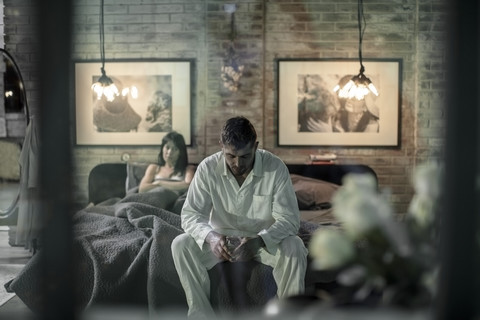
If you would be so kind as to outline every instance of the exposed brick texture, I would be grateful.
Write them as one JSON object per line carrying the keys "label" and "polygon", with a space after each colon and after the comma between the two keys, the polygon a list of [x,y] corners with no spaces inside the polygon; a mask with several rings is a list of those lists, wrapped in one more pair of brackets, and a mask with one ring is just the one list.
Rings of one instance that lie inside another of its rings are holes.
{"label": "exposed brick texture", "polygon": [[[231,93],[223,88],[220,78],[220,67],[229,41],[231,16],[223,11],[224,0],[154,0],[146,1],[105,0],[105,50],[107,59],[158,59],[185,58],[194,59],[194,80],[192,96],[192,145],[189,149],[190,161],[198,162],[218,149],[218,136],[220,127],[224,120],[234,115],[245,115],[251,119],[259,132],[260,146],[273,152],[289,163],[304,163],[310,153],[335,152],[342,163],[362,163],[372,166],[378,174],[381,187],[390,189],[396,214],[405,213],[411,198],[410,174],[416,165],[425,161],[441,159],[443,153],[445,121],[444,102],[446,17],[447,11],[444,0],[363,0],[367,24],[363,44],[363,58],[399,58],[403,60],[402,79],[400,133],[400,148],[366,147],[307,147],[287,148],[277,146],[277,58],[358,58],[357,0],[318,0],[314,1],[274,0],[238,0],[235,16],[237,33],[235,47],[246,67],[237,92]],[[35,111],[38,107],[35,68],[36,63],[33,10],[34,0],[5,0],[5,46],[13,52],[24,74],[30,106]],[[154,161],[158,152],[157,148],[124,146],[106,147],[76,147],[74,151],[75,198],[79,205],[86,204],[87,174],[97,163],[121,161],[121,154],[128,152],[132,161]],[[74,0],[73,51],[72,60],[99,60],[99,0]]]}

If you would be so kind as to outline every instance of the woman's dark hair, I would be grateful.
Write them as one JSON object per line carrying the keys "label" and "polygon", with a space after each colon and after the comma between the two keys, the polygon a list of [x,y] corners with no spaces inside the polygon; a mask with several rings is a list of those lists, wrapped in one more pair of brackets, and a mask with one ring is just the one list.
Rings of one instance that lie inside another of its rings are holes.
{"label": "woman's dark hair", "polygon": [[183,135],[175,131],[171,131],[164,136],[160,147],[160,151],[158,155],[158,165],[161,166],[165,165],[165,161],[163,157],[163,147],[170,141],[172,141],[179,151],[179,157],[174,167],[174,174],[181,173],[182,175],[185,171],[188,164],[188,156],[185,141]]}
{"label": "woman's dark hair", "polygon": [[224,125],[221,132],[220,140],[223,145],[228,145],[232,146],[236,149],[241,149],[248,145],[257,141],[257,135],[255,129],[249,120],[242,116],[237,116],[227,120]]}

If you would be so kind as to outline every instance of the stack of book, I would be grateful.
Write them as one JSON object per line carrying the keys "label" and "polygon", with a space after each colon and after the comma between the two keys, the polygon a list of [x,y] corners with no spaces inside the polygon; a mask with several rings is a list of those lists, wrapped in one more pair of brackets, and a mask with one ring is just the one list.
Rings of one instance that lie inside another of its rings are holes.
{"label": "stack of book", "polygon": [[337,157],[335,154],[331,153],[325,153],[323,154],[310,154],[310,164],[320,164],[318,165],[325,164],[335,164],[336,162]]}

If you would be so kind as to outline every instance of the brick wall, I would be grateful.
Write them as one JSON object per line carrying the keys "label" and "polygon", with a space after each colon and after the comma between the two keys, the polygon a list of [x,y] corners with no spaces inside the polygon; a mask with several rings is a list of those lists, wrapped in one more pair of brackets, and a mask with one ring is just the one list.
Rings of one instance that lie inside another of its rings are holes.
{"label": "brick wall", "polygon": [[[105,50],[107,59],[190,58],[195,60],[192,118],[192,145],[189,149],[190,161],[195,162],[218,150],[218,137],[219,129],[224,120],[233,115],[243,114],[250,118],[258,130],[261,147],[271,150],[290,163],[304,163],[308,154],[328,151],[335,152],[343,163],[363,163],[375,168],[382,188],[390,188],[396,213],[405,213],[412,194],[409,176],[416,163],[442,158],[444,137],[444,97],[443,82],[445,78],[444,22],[447,12],[444,0],[363,0],[367,24],[363,44],[363,58],[399,58],[403,60],[401,102],[401,148],[314,147],[286,148],[277,146],[277,95],[276,58],[358,58],[357,0],[323,0],[311,1],[277,0],[242,0],[235,2],[238,7],[235,16],[237,31],[235,47],[246,69],[237,92],[229,92],[223,88],[220,77],[220,66],[229,41],[231,16],[223,11],[225,1],[205,0],[171,0],[134,2],[118,0],[105,0]],[[5,0],[5,20],[6,46],[14,52],[27,79],[26,85],[32,110],[37,108],[35,77],[35,39],[33,35],[31,15],[33,0]],[[159,151],[153,147],[76,147],[74,148],[75,168],[75,198],[80,205],[86,202],[87,175],[93,166],[102,162],[119,162],[123,153],[130,153],[132,161],[153,161]],[[74,4],[73,60],[100,59],[98,26],[100,0],[76,0]]]}

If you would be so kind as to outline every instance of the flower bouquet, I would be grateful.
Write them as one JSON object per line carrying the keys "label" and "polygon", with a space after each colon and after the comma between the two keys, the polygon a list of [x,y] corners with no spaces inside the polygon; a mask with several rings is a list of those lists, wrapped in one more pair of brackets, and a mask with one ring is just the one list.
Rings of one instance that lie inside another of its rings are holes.
{"label": "flower bouquet", "polygon": [[224,87],[228,90],[232,92],[238,91],[240,78],[242,77],[244,69],[244,65],[240,63],[239,58],[235,51],[233,44],[229,46],[227,52],[226,57],[223,62],[221,69],[221,77]]}
{"label": "flower bouquet", "polygon": [[336,270],[336,282],[344,289],[341,295],[328,295],[335,304],[383,304],[410,307],[426,306],[430,303],[435,291],[435,278],[438,270],[436,252],[437,228],[435,215],[440,197],[442,170],[439,165],[429,164],[420,166],[415,170],[412,181],[415,192],[405,219],[401,221],[395,218],[392,208],[388,201],[390,193],[378,190],[375,177],[368,174],[351,174],[345,177],[342,186],[336,193],[332,201],[333,213],[341,223],[339,228],[319,228],[314,234],[309,245],[309,249],[312,260],[312,268],[319,270]]}

